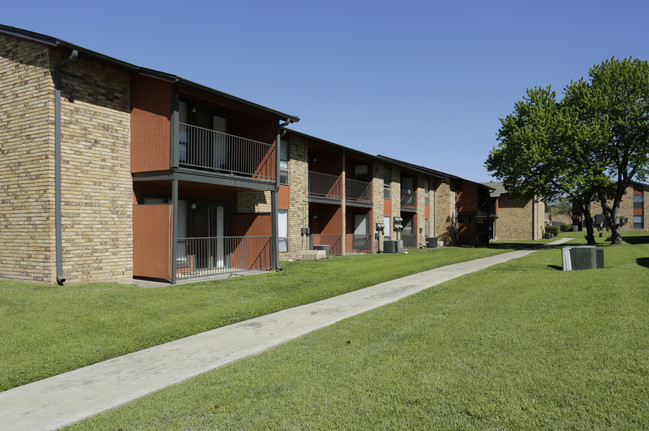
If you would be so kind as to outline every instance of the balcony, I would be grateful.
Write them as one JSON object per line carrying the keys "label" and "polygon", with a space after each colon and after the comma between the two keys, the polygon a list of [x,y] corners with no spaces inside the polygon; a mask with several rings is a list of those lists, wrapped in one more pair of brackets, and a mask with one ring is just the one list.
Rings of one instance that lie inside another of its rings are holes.
{"label": "balcony", "polygon": [[346,190],[346,200],[372,203],[372,186],[371,182],[368,182],[351,179],[346,179],[345,192]]}
{"label": "balcony", "polygon": [[401,235],[401,239],[403,240],[403,247],[406,248],[417,248],[417,235],[415,234],[409,234],[405,233]]}
{"label": "balcony", "polygon": [[178,279],[187,279],[252,270],[268,270],[272,269],[271,248],[271,236],[225,236],[223,237],[188,238],[178,238],[176,253],[176,275]]}
{"label": "balcony", "polygon": [[309,196],[342,200],[342,194],[341,177],[333,175],[310,171],[309,172]]}
{"label": "balcony", "polygon": [[212,171],[222,174],[242,176],[269,181],[274,181],[276,177],[276,151],[275,146],[261,142],[182,123],[178,126],[180,131],[179,144],[179,166]]}
{"label": "balcony", "polygon": [[410,208],[416,208],[417,205],[416,201],[416,197],[415,193],[410,190],[401,190],[401,207]]}

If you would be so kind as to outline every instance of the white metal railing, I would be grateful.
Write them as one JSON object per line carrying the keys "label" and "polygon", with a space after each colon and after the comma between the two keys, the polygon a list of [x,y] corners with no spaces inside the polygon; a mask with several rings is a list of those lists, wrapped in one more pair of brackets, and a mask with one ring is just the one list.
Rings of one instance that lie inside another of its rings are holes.
{"label": "white metal railing", "polygon": [[263,270],[268,270],[272,268],[271,249],[271,236],[226,236],[222,237],[178,238],[176,253],[176,278],[182,279],[214,275],[254,269]]}

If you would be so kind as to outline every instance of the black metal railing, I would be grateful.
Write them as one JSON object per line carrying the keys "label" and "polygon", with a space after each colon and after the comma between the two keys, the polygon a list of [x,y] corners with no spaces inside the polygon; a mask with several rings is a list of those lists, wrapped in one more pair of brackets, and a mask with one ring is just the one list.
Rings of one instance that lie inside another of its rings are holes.
{"label": "black metal railing", "polygon": [[176,278],[183,279],[208,276],[256,269],[261,270],[268,270],[272,268],[271,247],[271,236],[225,236],[218,237],[182,238],[178,239],[176,251]]}
{"label": "black metal railing", "polygon": [[266,180],[275,180],[276,174],[275,146],[261,142],[211,130],[187,124],[180,122],[179,153],[179,165],[188,167],[212,170],[221,173],[251,177]]}
{"label": "black metal railing", "polygon": [[415,208],[416,206],[416,195],[413,191],[407,190],[401,190],[401,206],[404,207],[410,207]]}
{"label": "black metal railing", "polygon": [[372,202],[372,191],[371,182],[367,182],[358,180],[350,179],[346,179],[345,184],[346,200],[362,201],[367,202]]}
{"label": "black metal railing", "polygon": [[342,198],[341,177],[312,171],[309,171],[309,194],[313,196],[340,199]]}
{"label": "black metal railing", "polygon": [[370,234],[361,235],[353,234],[347,234],[346,241],[352,245],[347,245],[348,251],[350,248],[355,252],[372,252],[372,235]]}
{"label": "black metal railing", "polygon": [[406,248],[415,248],[418,246],[417,243],[417,235],[415,234],[403,234],[402,233],[401,238],[403,242],[403,247]]}

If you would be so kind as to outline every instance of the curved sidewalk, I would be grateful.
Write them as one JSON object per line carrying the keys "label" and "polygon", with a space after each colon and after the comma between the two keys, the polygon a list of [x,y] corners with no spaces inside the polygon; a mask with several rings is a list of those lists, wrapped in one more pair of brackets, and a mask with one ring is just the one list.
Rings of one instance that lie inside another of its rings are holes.
{"label": "curved sidewalk", "polygon": [[[178,383],[246,357],[254,355],[344,319],[399,300],[451,279],[532,253],[536,249],[527,249],[445,266],[376,285],[328,299],[292,308],[195,335],[112,359],[6,391],[0,393],[0,422],[3,430],[53,430],[82,420],[124,404],[163,388]],[[566,238],[546,245],[558,245],[571,239]]]}

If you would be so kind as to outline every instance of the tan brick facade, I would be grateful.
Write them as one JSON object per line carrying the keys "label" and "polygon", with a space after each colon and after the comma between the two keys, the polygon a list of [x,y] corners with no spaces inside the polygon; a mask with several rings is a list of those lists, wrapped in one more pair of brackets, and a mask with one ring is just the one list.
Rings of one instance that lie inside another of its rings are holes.
{"label": "tan brick facade", "polygon": [[443,241],[445,245],[453,244],[455,226],[456,220],[456,190],[453,180],[441,181],[436,184],[435,195],[434,213],[435,225],[435,233],[439,241]]}
{"label": "tan brick facade", "polygon": [[242,213],[265,213],[267,214],[271,212],[271,191],[255,190],[250,191],[241,191],[237,193],[237,212]]}
{"label": "tan brick facade", "polygon": [[[372,206],[373,222],[370,228],[370,233],[373,235],[376,231],[375,227],[377,223],[384,223],[384,185],[383,172],[384,174],[383,164],[378,161],[374,163],[373,169],[372,192]],[[379,242],[381,245],[381,251],[383,248],[382,244],[384,239],[384,232],[379,237]],[[374,248],[376,249],[376,244]]]}
{"label": "tan brick facade", "polygon": [[[63,273],[69,283],[108,280],[131,280],[133,271],[132,184],[130,169],[130,81],[128,73],[97,63],[80,58],[67,65],[62,74],[62,209]],[[64,57],[60,54],[53,55],[50,63],[52,67]]]}
{"label": "tan brick facade", "polygon": [[[629,220],[625,225],[621,227],[621,230],[634,230],[633,215],[633,201],[634,189],[632,186],[627,188],[620,204],[618,215],[621,217],[625,217]],[[644,213],[643,228],[637,228],[640,229],[645,229],[649,228],[649,225],[647,220],[649,207],[648,199],[649,195],[649,191],[643,191],[644,199]],[[600,202],[592,202],[590,209],[593,217],[603,212]]]}
{"label": "tan brick facade", "polygon": [[49,53],[46,47],[4,36],[0,36],[0,147],[0,244],[3,251],[0,257],[0,277],[41,282],[51,282],[55,277],[54,183],[54,86],[49,67]]}
{"label": "tan brick facade", "polygon": [[498,199],[499,213],[499,217],[494,223],[494,239],[501,240],[530,240],[542,238],[544,232],[545,220],[545,206],[543,202],[535,202],[531,199],[516,199],[510,198],[508,194],[502,194]]}
{"label": "tan brick facade", "polygon": [[416,225],[417,245],[418,247],[425,246],[426,242],[425,241],[425,189],[424,184],[427,183],[427,178],[422,175],[418,175],[417,179],[416,198],[417,209],[416,218]]}
{"label": "tan brick facade", "polygon": [[308,181],[308,153],[306,141],[298,137],[290,139],[289,146],[289,179],[290,185],[289,194],[288,231],[289,239],[288,252],[279,254],[281,260],[292,260],[299,259],[300,251],[308,249],[308,237],[301,235],[301,229],[308,226],[308,197],[307,193]]}

